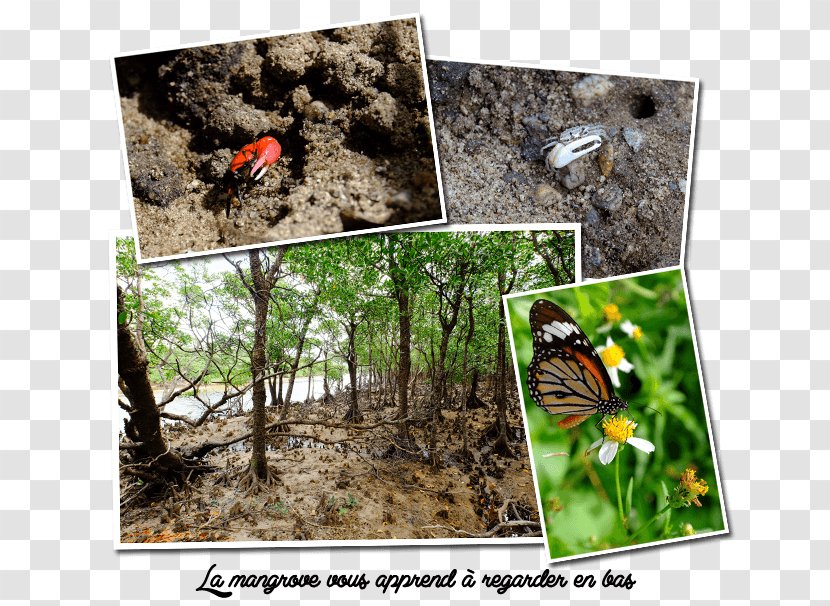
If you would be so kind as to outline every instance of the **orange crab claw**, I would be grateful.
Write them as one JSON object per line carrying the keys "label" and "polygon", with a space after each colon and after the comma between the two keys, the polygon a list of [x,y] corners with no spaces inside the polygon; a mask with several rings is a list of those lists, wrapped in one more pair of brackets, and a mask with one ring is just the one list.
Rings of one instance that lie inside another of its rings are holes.
{"label": "orange crab claw", "polygon": [[281,147],[275,138],[267,136],[258,140],[255,145],[256,152],[255,153],[256,161],[251,169],[251,176],[258,181],[279,158],[281,154]]}

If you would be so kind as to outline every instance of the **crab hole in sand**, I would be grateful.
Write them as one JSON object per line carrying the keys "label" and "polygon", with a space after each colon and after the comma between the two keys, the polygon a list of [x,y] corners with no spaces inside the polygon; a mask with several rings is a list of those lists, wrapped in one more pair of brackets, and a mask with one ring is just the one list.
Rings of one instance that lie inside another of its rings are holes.
{"label": "crab hole in sand", "polygon": [[656,106],[653,99],[650,95],[639,95],[633,99],[630,109],[632,117],[639,119],[649,118],[655,115],[656,111]]}

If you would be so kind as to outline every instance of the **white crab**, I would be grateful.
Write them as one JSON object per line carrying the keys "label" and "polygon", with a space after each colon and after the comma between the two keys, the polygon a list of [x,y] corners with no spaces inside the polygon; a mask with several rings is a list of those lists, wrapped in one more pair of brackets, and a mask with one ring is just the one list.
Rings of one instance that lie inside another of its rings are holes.
{"label": "white crab", "polygon": [[544,151],[552,147],[551,151],[546,155],[546,166],[551,170],[563,168],[578,158],[599,148],[608,137],[605,127],[600,124],[589,124],[573,127],[565,130],[556,137],[549,139],[540,151]]}

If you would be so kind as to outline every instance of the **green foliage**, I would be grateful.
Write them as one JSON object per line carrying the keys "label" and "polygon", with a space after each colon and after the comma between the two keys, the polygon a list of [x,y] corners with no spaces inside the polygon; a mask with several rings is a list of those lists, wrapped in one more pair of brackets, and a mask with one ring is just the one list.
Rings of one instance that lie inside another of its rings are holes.
{"label": "green foliage", "polygon": [[342,506],[338,507],[338,514],[342,516],[348,513],[357,507],[358,503],[357,499],[350,493],[348,493],[347,497]]}
{"label": "green foliage", "polygon": [[[354,345],[359,373],[365,373],[371,364],[376,376],[393,375],[399,363],[399,313],[396,288],[408,292],[412,337],[412,371],[428,375],[435,365],[442,332],[439,318],[446,317],[446,302],[429,276],[463,291],[463,301],[457,324],[448,345],[445,370],[451,382],[469,381],[473,369],[483,374],[494,372],[502,302],[498,274],[506,275],[510,292],[553,286],[569,282],[574,271],[574,232],[550,231],[426,231],[371,235],[287,246],[273,291],[266,328],[266,352],[268,372],[288,374],[300,354],[298,376],[320,375],[325,359],[329,381],[337,381],[346,373],[347,327],[356,326]],[[208,370],[202,382],[243,386],[250,382],[250,348],[254,338],[253,300],[246,284],[250,278],[247,255],[216,256],[154,265],[137,265],[132,238],[118,239],[118,280],[125,293],[125,313],[117,319],[140,335],[146,347],[153,383],[166,383],[180,376],[197,377],[206,366]],[[260,253],[266,266],[273,262],[279,249],[263,249]],[[472,305],[475,329],[468,345],[469,301]],[[467,355],[466,376],[462,376],[464,351]]]}
{"label": "green foliage", "polygon": [[278,515],[284,515],[290,512],[290,506],[288,502],[280,499],[275,502],[271,503],[267,503],[263,506],[266,510],[271,511]]}
{"label": "green foliage", "polygon": [[[705,408],[682,278],[679,269],[508,299],[511,327],[551,556],[561,557],[629,544],[631,534],[642,528],[635,542],[644,543],[681,536],[681,524],[690,523],[697,533],[721,530],[724,525]],[[618,454],[627,530],[621,524],[616,508],[615,464],[603,466],[595,453],[584,455],[590,444],[603,436],[596,415],[572,430],[561,430],[556,423],[565,417],[550,415],[531,400],[527,387],[527,369],[533,354],[528,316],[531,304],[542,297],[563,307],[577,322],[595,346],[604,345],[609,337],[625,351],[625,356],[635,367],[629,374],[619,373],[621,385],[615,393],[629,403],[629,410],[621,412],[638,423],[634,435],[655,443],[656,451],[650,455],[625,445]],[[666,497],[686,467],[693,467],[709,486],[709,493],[700,499],[704,507],[690,507],[663,515],[657,524],[644,527],[666,504]],[[625,319],[642,328],[642,338],[636,339],[619,328]],[[617,306],[622,319],[610,323],[604,310],[609,303]],[[544,458],[544,454],[560,452],[570,455]]]}

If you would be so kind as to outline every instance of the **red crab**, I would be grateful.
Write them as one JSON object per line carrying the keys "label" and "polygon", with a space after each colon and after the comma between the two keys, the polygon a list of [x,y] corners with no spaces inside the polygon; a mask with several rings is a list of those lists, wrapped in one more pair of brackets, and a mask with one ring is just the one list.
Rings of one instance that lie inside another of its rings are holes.
{"label": "red crab", "polygon": [[[229,202],[225,213],[229,215],[231,205],[238,206],[241,202],[242,198],[240,190],[240,186],[250,178],[254,181],[260,180],[271,166],[276,163],[281,154],[281,146],[275,138],[270,136],[264,136],[246,145],[235,155],[230,164],[226,177]],[[250,168],[249,172],[245,175],[245,169]]]}

